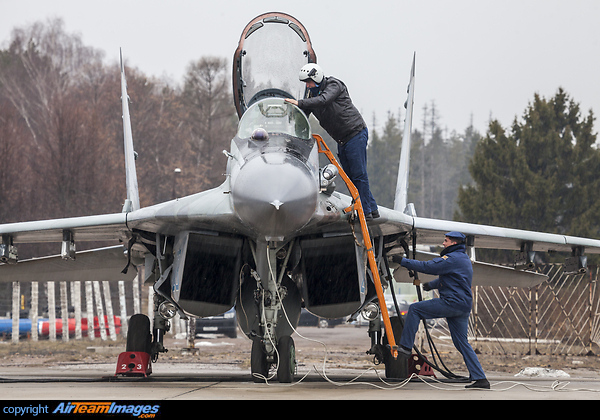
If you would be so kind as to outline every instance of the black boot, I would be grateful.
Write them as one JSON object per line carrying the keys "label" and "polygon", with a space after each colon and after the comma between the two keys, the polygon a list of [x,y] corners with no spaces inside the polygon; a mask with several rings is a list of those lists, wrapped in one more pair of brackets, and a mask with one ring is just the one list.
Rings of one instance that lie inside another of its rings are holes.
{"label": "black boot", "polygon": [[488,380],[484,378],[485,379],[480,379],[476,381],[469,385],[465,386],[465,388],[478,389],[490,389],[490,384]]}

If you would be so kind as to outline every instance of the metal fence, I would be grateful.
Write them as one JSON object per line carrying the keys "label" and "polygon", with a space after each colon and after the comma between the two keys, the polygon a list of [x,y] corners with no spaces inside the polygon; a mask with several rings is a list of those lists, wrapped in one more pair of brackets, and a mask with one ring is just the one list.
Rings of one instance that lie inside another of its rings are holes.
{"label": "metal fence", "polygon": [[[474,300],[469,329],[469,339],[473,348],[482,353],[503,354],[534,354],[571,355],[597,354],[600,343],[600,294],[597,288],[599,268],[591,266],[586,274],[570,275],[564,273],[562,265],[547,265],[540,270],[549,276],[548,280],[533,288],[529,289],[511,287],[479,286],[474,288]],[[450,338],[445,323],[441,320],[432,331],[432,335],[443,341]],[[450,347],[452,342],[446,341]]]}
{"label": "metal fence", "polygon": [[[533,289],[479,286],[474,289],[474,302],[469,328],[469,339],[473,347],[481,353],[504,354],[537,354],[570,355],[598,354],[600,343],[600,293],[597,288],[599,268],[593,265],[585,275],[568,275],[563,272],[562,265],[547,265],[541,271],[548,275],[549,279]],[[105,282],[101,291],[98,283],[92,292],[90,284],[73,289],[67,298],[66,285],[60,284],[60,297],[56,300],[54,290],[45,284],[40,285],[39,305],[33,297],[38,285],[34,283],[13,286],[13,310],[36,308],[34,314],[44,317],[43,307],[75,306],[84,312],[84,316],[95,314],[102,320],[104,314],[111,311],[111,300],[116,314],[123,316],[122,326],[126,326],[126,316],[146,310],[148,295],[138,282],[126,286],[120,285],[117,292],[117,284]],[[444,320],[438,320],[430,331],[439,343],[438,348],[450,351],[454,350]],[[120,333],[125,333],[125,327]]]}
{"label": "metal fence", "polygon": [[[89,281],[73,282],[14,282],[9,285],[12,290],[12,304],[5,317],[0,317],[0,334],[5,339],[10,337],[14,343],[22,339],[30,339],[36,341],[40,338],[48,338],[55,341],[58,336],[64,341],[86,337],[92,340],[95,338],[116,340],[118,336],[125,336],[127,331],[127,320],[131,313],[140,313],[143,288],[137,278],[132,282],[115,281],[93,282]],[[8,325],[7,321],[12,321],[12,328]],[[3,309],[5,310],[6,302],[2,302]]]}

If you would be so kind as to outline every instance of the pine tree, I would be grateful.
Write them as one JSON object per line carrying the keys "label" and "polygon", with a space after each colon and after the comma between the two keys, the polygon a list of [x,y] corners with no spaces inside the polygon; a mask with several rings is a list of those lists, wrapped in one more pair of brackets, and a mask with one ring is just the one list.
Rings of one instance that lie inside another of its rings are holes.
{"label": "pine tree", "polygon": [[398,170],[398,164],[400,155],[402,136],[398,120],[393,114],[389,113],[381,135],[374,131],[371,136],[369,143],[367,165],[371,191],[378,204],[393,209]]}
{"label": "pine tree", "polygon": [[561,87],[554,97],[548,100],[536,94],[533,101],[527,108],[521,121],[515,120],[509,133],[496,121],[491,121],[486,136],[477,145],[469,169],[475,183],[460,190],[458,200],[460,212],[455,215],[458,219],[471,222],[564,234],[593,237],[599,237],[600,179],[596,176],[600,168],[600,151],[595,147],[596,135],[593,131],[594,116],[591,109],[587,117],[582,118],[578,106]]}

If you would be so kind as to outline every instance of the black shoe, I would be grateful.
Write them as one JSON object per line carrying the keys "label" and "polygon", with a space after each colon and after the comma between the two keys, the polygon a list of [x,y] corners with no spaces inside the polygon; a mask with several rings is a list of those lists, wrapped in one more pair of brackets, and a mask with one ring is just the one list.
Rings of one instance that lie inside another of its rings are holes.
{"label": "black shoe", "polygon": [[488,380],[486,379],[479,379],[472,383],[472,384],[465,386],[465,388],[478,389],[490,389],[490,384]]}
{"label": "black shoe", "polygon": [[376,210],[370,213],[370,215],[371,215],[373,219],[379,218],[380,216],[379,212],[377,211],[379,210]]}

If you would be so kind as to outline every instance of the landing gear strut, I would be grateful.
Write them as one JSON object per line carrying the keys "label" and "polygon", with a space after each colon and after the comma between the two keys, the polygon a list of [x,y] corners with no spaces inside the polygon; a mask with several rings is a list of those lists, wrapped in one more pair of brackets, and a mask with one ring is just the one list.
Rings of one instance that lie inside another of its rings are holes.
{"label": "landing gear strut", "polygon": [[251,291],[253,298],[252,304],[243,305],[244,320],[255,319],[255,321],[244,323],[245,331],[252,340],[251,363],[251,371],[254,382],[263,382],[268,379],[271,366],[277,366],[277,381],[284,383],[292,383],[296,370],[296,359],[294,342],[291,336],[299,319],[300,313],[301,298],[297,285],[288,275],[288,262],[293,249],[294,242],[284,245],[278,245],[274,243],[257,242],[254,252],[257,270],[251,273],[255,286],[249,284],[244,287],[246,297]]}

